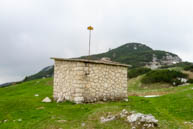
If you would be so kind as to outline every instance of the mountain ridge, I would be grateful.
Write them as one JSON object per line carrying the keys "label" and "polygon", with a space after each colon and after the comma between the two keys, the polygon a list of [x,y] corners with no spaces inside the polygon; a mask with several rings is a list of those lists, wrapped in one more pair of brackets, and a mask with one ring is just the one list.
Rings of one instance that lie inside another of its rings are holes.
{"label": "mountain ridge", "polygon": [[[177,55],[169,52],[157,50],[154,50],[148,46],[144,44],[138,43],[127,43],[123,45],[103,53],[92,55],[88,58],[94,60],[99,60],[104,57],[108,57],[109,58],[113,61],[130,65],[134,67],[148,67],[154,69],[155,69],[162,66],[168,65],[172,65],[176,63],[180,63],[182,61],[180,57]],[[22,81],[6,83],[0,85],[0,87],[3,87],[8,86],[14,84],[20,83],[26,81],[37,79],[41,78],[52,77],[54,72],[54,66],[52,65],[53,66],[48,66],[44,68],[39,72],[29,76],[26,76]],[[87,56],[81,56],[83,57],[78,57],[81,58],[86,59],[89,57]]]}
{"label": "mountain ridge", "polygon": [[[97,60],[102,58],[103,57],[107,57],[114,61],[131,65],[134,67],[149,66],[150,68],[152,64],[154,65],[156,61],[157,66],[158,65],[160,65],[159,67],[162,65],[170,65],[174,64],[171,62],[178,63],[182,61],[182,60],[179,56],[173,53],[159,50],[154,50],[148,46],[144,44],[138,43],[126,43],[126,44],[111,50],[107,52],[102,53],[93,55],[90,56],[89,59],[92,59]],[[87,57],[89,56],[84,56],[80,58],[89,58]]]}

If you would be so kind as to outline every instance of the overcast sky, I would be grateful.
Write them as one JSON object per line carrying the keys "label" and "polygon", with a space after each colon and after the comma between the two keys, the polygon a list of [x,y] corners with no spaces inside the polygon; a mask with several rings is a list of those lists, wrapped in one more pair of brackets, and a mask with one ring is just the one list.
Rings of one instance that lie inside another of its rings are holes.
{"label": "overcast sky", "polygon": [[98,53],[107,51],[110,48],[114,48],[129,42],[138,42],[143,43],[155,49],[170,51],[177,54],[185,61],[193,61],[193,0],[0,0],[0,83],[19,80],[25,78],[23,77],[37,72],[46,66],[54,64],[50,57],[64,57],[62,58],[76,57],[88,54],[88,33],[87,26],[92,25],[94,28],[92,35],[91,53]]}

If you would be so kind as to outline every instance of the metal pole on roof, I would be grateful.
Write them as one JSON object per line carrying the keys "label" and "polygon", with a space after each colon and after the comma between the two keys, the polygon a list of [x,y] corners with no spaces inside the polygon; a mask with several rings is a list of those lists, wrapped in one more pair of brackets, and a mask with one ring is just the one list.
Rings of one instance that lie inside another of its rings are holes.
{"label": "metal pole on roof", "polygon": [[92,25],[91,27],[90,25],[87,29],[89,30],[89,55],[90,57],[90,52],[91,40],[91,32],[93,29]]}

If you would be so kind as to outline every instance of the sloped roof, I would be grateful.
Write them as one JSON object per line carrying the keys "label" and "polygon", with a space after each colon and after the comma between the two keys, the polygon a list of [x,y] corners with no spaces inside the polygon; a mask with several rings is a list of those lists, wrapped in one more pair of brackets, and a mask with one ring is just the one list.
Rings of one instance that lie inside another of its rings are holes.
{"label": "sloped roof", "polygon": [[118,63],[118,62],[109,61],[99,60],[94,60],[82,59],[68,58],[59,58],[51,57],[51,59],[62,61],[66,61],[77,62],[83,62],[87,63],[100,64],[112,65],[117,66],[130,67],[130,65]]}

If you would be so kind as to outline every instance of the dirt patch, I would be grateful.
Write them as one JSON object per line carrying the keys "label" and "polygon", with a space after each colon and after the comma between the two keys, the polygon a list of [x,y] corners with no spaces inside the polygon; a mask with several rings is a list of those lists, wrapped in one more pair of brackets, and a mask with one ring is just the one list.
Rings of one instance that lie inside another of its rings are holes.
{"label": "dirt patch", "polygon": [[187,71],[181,71],[185,74],[187,74],[190,79],[193,79],[193,72]]}
{"label": "dirt patch", "polygon": [[142,83],[141,88],[146,89],[158,89],[167,88],[174,87],[170,84],[166,83],[155,83],[151,84],[143,84]]}

